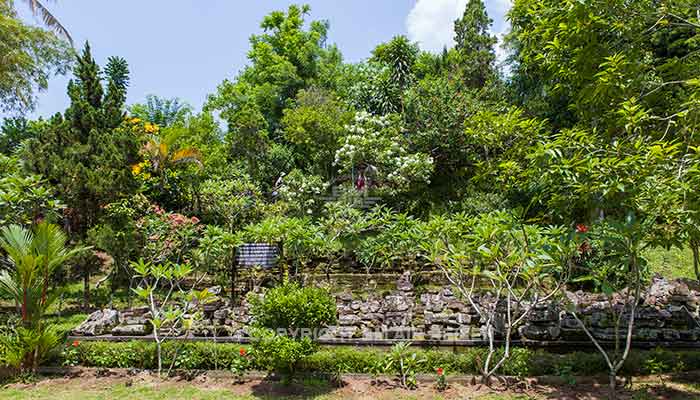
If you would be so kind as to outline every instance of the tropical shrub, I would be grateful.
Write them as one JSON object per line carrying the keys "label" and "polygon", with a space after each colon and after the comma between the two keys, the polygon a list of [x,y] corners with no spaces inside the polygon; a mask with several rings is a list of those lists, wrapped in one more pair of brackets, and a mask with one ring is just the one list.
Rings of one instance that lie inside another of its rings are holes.
{"label": "tropical shrub", "polygon": [[334,297],[325,289],[310,286],[302,287],[296,283],[287,281],[281,285],[266,291],[263,297],[252,293],[249,297],[249,302],[251,306],[251,314],[257,326],[275,330],[294,338],[318,334],[318,330],[336,321],[336,303]]}
{"label": "tropical shrub", "polygon": [[0,272],[0,294],[13,300],[21,317],[21,323],[10,336],[5,336],[3,346],[5,362],[10,366],[26,371],[36,371],[40,363],[44,361],[49,351],[57,345],[60,337],[55,328],[45,323],[44,318],[47,310],[57,297],[52,286],[53,274],[72,258],[88,249],[84,248],[67,248],[68,239],[58,226],[41,221],[33,231],[14,225],[0,229],[0,247],[6,254],[5,259],[9,268]]}
{"label": "tropical shrub", "polygon": [[249,301],[251,305],[251,313],[256,329],[252,332],[253,340],[252,345],[253,355],[259,364],[269,370],[276,371],[288,376],[293,374],[297,365],[317,350],[317,345],[312,341],[320,335],[322,328],[336,322],[336,306],[335,299],[324,289],[313,287],[301,287],[297,284],[286,281],[281,286],[268,290],[262,298],[254,294],[249,295]]}
{"label": "tropical shrub", "polygon": [[355,115],[354,123],[347,127],[348,132],[340,148],[336,151],[334,163],[341,174],[350,175],[353,181],[362,177],[365,181],[364,186],[368,188],[376,187],[380,191],[390,194],[394,194],[406,191],[413,184],[428,183],[433,169],[433,160],[429,155],[422,153],[411,153],[403,135],[399,120],[397,115],[377,117],[365,112],[360,112]]}

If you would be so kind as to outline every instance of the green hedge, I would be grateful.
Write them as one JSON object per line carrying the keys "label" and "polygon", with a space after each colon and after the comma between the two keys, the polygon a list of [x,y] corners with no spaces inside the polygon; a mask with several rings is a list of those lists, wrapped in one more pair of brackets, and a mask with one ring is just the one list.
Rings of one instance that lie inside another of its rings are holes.
{"label": "green hedge", "polygon": [[[512,349],[512,356],[501,372],[506,375],[523,376],[556,375],[589,375],[606,373],[607,369],[601,356],[595,351],[578,352],[559,354],[523,348]],[[90,367],[156,369],[155,345],[150,342],[134,341],[121,343],[109,342],[80,342],[74,351],[63,352],[52,360],[55,365],[78,365]],[[165,342],[164,347],[164,366],[170,366],[173,354],[178,353],[175,367],[179,369],[222,370],[230,369],[236,359],[241,358],[241,349],[251,358],[253,369],[261,369],[255,363],[255,358],[247,346],[235,344],[220,344],[208,342]],[[306,358],[299,366],[299,371],[329,373],[377,373],[385,358],[385,350],[377,348],[339,347],[326,347]],[[649,351],[632,351],[622,371],[622,375],[633,375],[700,370],[700,351],[672,351],[658,349]],[[448,374],[478,374],[478,367],[486,355],[486,348],[467,348],[454,352],[447,350],[415,348],[415,352],[426,359],[417,372],[424,373],[434,373],[437,368],[443,368]]]}

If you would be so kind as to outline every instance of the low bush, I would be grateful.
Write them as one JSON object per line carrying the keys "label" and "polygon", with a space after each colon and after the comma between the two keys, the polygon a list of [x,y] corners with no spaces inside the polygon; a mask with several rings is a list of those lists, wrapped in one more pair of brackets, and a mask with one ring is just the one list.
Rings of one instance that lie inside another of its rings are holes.
{"label": "low bush", "polygon": [[255,340],[252,344],[253,357],[255,361],[256,365],[269,372],[277,372],[285,375],[293,375],[301,361],[316,351],[317,345],[308,337],[297,339],[282,335],[279,335],[268,329],[261,328],[254,331]]}
{"label": "low bush", "polygon": [[[153,369],[157,368],[156,344],[152,342],[138,341],[124,342],[74,342],[66,344],[68,351],[63,351],[59,359],[53,360],[55,364],[68,365],[78,365],[88,367]],[[163,345],[163,364],[168,367],[173,364],[174,355],[177,351],[174,365],[174,369],[201,370],[231,369],[242,355],[241,353],[247,353],[248,347],[235,344],[222,344],[206,342],[191,342],[183,343],[171,341],[166,341]]]}
{"label": "low bush", "polygon": [[[395,374],[399,372],[396,365],[391,365],[386,371],[380,368],[386,364],[388,350],[379,348],[339,347],[322,347],[317,352],[298,358],[293,354],[306,354],[306,349],[297,346],[298,341],[288,340],[296,344],[294,348],[271,341],[264,353],[247,345],[206,342],[164,342],[164,366],[171,366],[174,352],[179,348],[174,368],[192,370],[230,370],[238,367],[242,358],[246,358],[246,364],[252,369],[266,371],[276,366],[284,370],[287,360],[295,359],[294,370],[301,372],[313,372],[326,374],[347,373],[380,373]],[[133,341],[129,342],[79,342],[75,347],[78,351],[65,351],[50,361],[55,365],[77,365],[89,367],[155,369],[157,365],[155,344],[151,342]],[[561,375],[563,371],[570,375],[585,376],[607,373],[607,367],[599,355],[593,352],[576,352],[561,354],[524,348],[515,348],[511,362],[507,363],[502,372],[506,375],[521,376]],[[700,370],[700,351],[672,351],[663,349],[633,351],[621,372],[626,375],[640,375],[658,373],[670,373]],[[464,348],[455,352],[437,349],[417,349],[412,349],[424,362],[415,367],[417,373],[434,374],[439,367],[451,374],[478,374],[480,362],[488,352],[482,348]],[[286,354],[282,359],[275,354]],[[74,342],[66,345],[72,349]],[[283,347],[288,350],[279,351]]]}
{"label": "low bush", "polygon": [[307,330],[307,335],[320,328],[336,322],[336,303],[334,298],[327,290],[312,286],[302,287],[294,282],[285,281],[282,285],[268,290],[263,297],[253,294],[248,297],[251,307],[251,313],[255,322],[256,326],[266,328],[277,331],[281,329],[285,330],[288,336],[300,337],[303,330]]}

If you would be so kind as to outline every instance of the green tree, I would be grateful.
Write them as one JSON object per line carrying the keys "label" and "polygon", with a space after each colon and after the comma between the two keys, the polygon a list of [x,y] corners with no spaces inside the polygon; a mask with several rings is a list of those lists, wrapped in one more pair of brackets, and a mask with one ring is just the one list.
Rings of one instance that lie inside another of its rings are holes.
{"label": "green tree", "polygon": [[[41,174],[61,193],[61,198],[66,205],[65,215],[70,234],[79,240],[84,240],[88,230],[96,224],[104,211],[104,206],[134,193],[138,186],[129,168],[138,160],[138,140],[130,126],[124,123],[124,104],[128,82],[128,70],[126,62],[119,58],[110,58],[105,69],[106,89],[103,85],[99,68],[92,57],[88,44],[78,59],[74,80],[67,85],[71,104],[63,115],[57,114],[35,138],[28,141],[23,156],[30,171]],[[89,270],[91,266],[83,262],[86,303],[89,303]]]}
{"label": "green tree", "polygon": [[413,68],[419,53],[419,49],[417,44],[411,43],[406,36],[401,35],[395,37],[390,41],[376,47],[372,52],[372,60],[383,64],[389,66],[391,73],[391,79],[397,85],[400,90],[405,90],[411,83],[413,79]]}
{"label": "green tree", "polygon": [[334,176],[333,169],[333,160],[340,138],[345,134],[345,127],[351,120],[353,115],[346,105],[331,92],[323,89],[313,88],[300,91],[297,97],[295,106],[285,109],[282,121],[284,132],[284,138],[292,144],[302,167],[305,171],[321,175],[329,179]]}
{"label": "green tree", "polygon": [[107,82],[106,94],[100,78],[99,68],[91,56],[90,48],[87,44],[75,71],[75,79],[68,84],[68,92],[71,103],[63,116],[57,115],[51,120],[49,125],[30,141],[23,155],[27,161],[29,169],[44,176],[61,191],[63,199],[70,209],[72,234],[83,235],[94,224],[101,213],[101,207],[133,192],[137,188],[129,167],[136,161],[138,150],[137,138],[128,128],[122,127],[123,109],[128,81],[128,70],[124,59],[111,58],[105,71]]}
{"label": "green tree", "polygon": [[0,110],[11,112],[22,112],[32,110],[36,102],[35,91],[47,90],[49,78],[55,74],[64,74],[68,69],[73,55],[70,46],[50,32],[24,24],[18,17],[11,0],[0,0],[0,52],[3,56],[0,60]]}
{"label": "green tree", "polygon": [[610,2],[593,0],[580,2],[575,0],[557,1],[516,0],[509,14],[513,29],[507,41],[513,51],[514,86],[517,98],[533,111],[551,120],[556,127],[570,127],[577,123],[602,132],[609,138],[627,133],[620,128],[619,110],[633,104],[640,112],[648,115],[644,128],[653,131],[656,137],[675,138],[683,129],[682,125],[673,123],[677,114],[682,111],[697,77],[700,22],[697,15],[697,4],[688,0],[666,2],[662,5],[650,0],[629,2],[620,0]]}
{"label": "green tree", "polygon": [[23,117],[16,117],[12,118],[4,118],[3,121],[2,126],[0,126],[0,153],[7,155],[11,155],[16,150],[17,150],[23,141],[31,137],[35,134],[32,129],[28,120]]}
{"label": "green tree", "polygon": [[168,99],[153,95],[148,95],[144,104],[134,104],[129,107],[129,112],[132,116],[159,126],[163,128],[169,127],[175,124],[184,124],[192,112],[192,108],[188,104],[183,102],[179,98]]}
{"label": "green tree", "polygon": [[251,49],[248,54],[251,65],[245,69],[234,82],[226,80],[219,87],[216,94],[209,97],[208,108],[221,111],[221,116],[230,124],[235,121],[238,110],[245,107],[255,109],[261,114],[273,133],[277,128],[287,101],[295,98],[298,91],[306,87],[318,78],[328,29],[327,23],[319,21],[312,21],[306,30],[305,16],[311,11],[309,6],[291,5],[286,12],[276,10],[265,17],[260,25],[264,32],[250,37]]}
{"label": "green tree", "polygon": [[462,17],[454,22],[455,38],[455,49],[458,55],[456,68],[462,81],[469,87],[482,87],[496,76],[495,63],[495,52],[494,47],[498,39],[489,32],[493,21],[488,15],[483,0],[469,0]]}

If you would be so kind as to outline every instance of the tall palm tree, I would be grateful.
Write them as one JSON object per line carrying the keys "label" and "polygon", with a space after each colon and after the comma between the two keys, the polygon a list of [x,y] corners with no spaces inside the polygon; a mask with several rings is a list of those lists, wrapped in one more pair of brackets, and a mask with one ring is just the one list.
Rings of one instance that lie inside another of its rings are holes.
{"label": "tall palm tree", "polygon": [[[46,26],[65,38],[73,45],[73,39],[68,31],[48,9],[44,4],[37,0],[23,0],[29,7],[33,15],[41,18]],[[57,0],[49,0],[54,2]]]}

